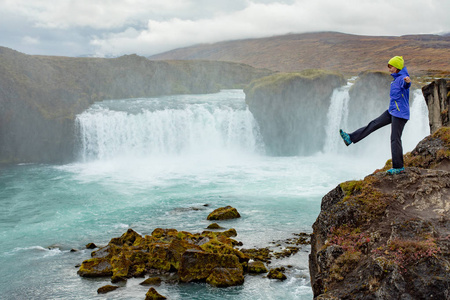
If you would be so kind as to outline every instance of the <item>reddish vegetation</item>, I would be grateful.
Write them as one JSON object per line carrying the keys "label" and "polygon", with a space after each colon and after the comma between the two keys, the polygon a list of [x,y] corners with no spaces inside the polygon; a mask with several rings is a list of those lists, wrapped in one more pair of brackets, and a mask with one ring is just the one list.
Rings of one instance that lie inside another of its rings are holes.
{"label": "reddish vegetation", "polygon": [[450,76],[450,37],[433,35],[413,35],[397,37],[373,36],[362,36],[331,32],[322,32],[319,33],[291,34],[266,38],[241,40],[199,45],[175,50],[153,56],[151,59],[165,60],[170,59],[194,59],[227,61],[245,63],[258,68],[266,68],[277,71],[290,72],[313,68],[337,71],[347,74],[357,74],[368,69],[382,71],[386,71],[387,60],[391,57],[397,55],[402,55],[407,62],[408,70],[416,75],[423,75]]}

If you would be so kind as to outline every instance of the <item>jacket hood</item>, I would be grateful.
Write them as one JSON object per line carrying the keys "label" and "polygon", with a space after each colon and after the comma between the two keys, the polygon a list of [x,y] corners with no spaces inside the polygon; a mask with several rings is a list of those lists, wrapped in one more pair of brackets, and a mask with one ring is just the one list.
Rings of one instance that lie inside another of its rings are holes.
{"label": "jacket hood", "polygon": [[390,75],[393,76],[395,78],[399,77],[400,76],[409,76],[409,74],[406,67],[405,67],[397,73],[394,73]]}

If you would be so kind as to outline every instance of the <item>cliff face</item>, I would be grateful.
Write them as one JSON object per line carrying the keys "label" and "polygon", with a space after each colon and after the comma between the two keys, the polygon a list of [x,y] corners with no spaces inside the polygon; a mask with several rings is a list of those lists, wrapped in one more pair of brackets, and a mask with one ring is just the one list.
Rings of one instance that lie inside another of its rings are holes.
{"label": "cliff face", "polygon": [[390,167],[389,160],[382,172],[376,172],[359,181],[346,182],[339,185],[322,199],[321,212],[313,226],[314,231],[311,242],[310,267],[311,280],[315,299],[450,299],[450,128],[444,127],[420,142],[414,150],[405,156],[406,173],[393,176],[388,175],[383,171]]}
{"label": "cliff face", "polygon": [[448,82],[444,79],[439,79],[423,87],[422,91],[429,110],[429,118],[431,134],[443,126],[449,126],[449,111],[448,106],[450,99],[450,82]]}
{"label": "cliff face", "polygon": [[316,70],[310,70],[299,73],[284,73],[272,75],[255,81],[245,88],[246,100],[250,110],[259,124],[261,133],[265,142],[267,152],[271,155],[307,155],[319,151],[323,148],[324,139],[316,138],[325,136],[325,130],[327,111],[330,101],[330,97],[334,89],[346,84],[344,77],[340,74]]}
{"label": "cliff face", "polygon": [[392,78],[388,73],[371,71],[367,71],[358,75],[358,78],[349,91],[350,102],[349,107],[349,116],[352,116],[349,120],[348,128],[356,129],[367,124],[367,122],[377,117],[388,108],[389,102],[389,89]]}
{"label": "cliff face", "polygon": [[[265,142],[267,152],[271,155],[308,155],[323,150],[326,134],[325,130],[328,123],[328,113],[331,97],[335,89],[347,84],[342,74],[319,70],[308,70],[300,73],[279,73],[256,80],[244,89],[246,96],[246,101],[260,127],[260,131]],[[389,74],[380,72],[365,72],[360,75],[349,91],[349,119],[347,124],[349,128],[358,128],[366,124],[368,119],[374,118],[387,109],[389,97],[389,88],[392,78]]]}
{"label": "cliff face", "polygon": [[241,87],[254,79],[271,74],[269,70],[258,70],[243,64],[201,61],[193,62],[171,61],[152,61],[134,54],[113,59],[28,56],[10,49],[0,47],[0,163],[37,162],[57,163],[69,161],[74,158],[74,116],[89,107],[93,102],[106,99],[118,99],[138,97],[151,97],[170,94],[216,92],[223,88],[232,88]]}

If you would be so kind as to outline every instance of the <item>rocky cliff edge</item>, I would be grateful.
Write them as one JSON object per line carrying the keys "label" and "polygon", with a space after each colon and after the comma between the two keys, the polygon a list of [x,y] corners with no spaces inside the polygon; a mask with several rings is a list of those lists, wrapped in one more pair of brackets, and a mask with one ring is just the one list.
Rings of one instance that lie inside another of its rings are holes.
{"label": "rocky cliff edge", "polygon": [[343,182],[322,198],[321,212],[313,226],[313,233],[311,243],[310,265],[311,281],[315,299],[450,299],[450,127],[443,127],[419,143],[413,151],[405,155],[406,174],[391,176],[383,172],[390,167],[391,161],[387,162],[385,167],[359,181]]}

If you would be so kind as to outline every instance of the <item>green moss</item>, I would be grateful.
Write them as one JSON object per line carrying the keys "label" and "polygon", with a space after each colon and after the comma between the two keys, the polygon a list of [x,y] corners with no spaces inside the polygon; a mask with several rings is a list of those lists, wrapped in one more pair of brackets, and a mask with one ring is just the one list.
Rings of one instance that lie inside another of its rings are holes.
{"label": "green moss", "polygon": [[152,287],[147,291],[145,300],[162,300],[167,299],[167,298],[161,295]]}
{"label": "green moss", "polygon": [[434,138],[438,138],[442,140],[447,148],[450,148],[450,127],[443,127],[441,128],[432,134],[433,139]]}
{"label": "green moss", "polygon": [[[430,151],[422,151],[422,153],[418,153],[414,151],[404,155],[404,162],[407,167],[412,167],[427,168],[432,169],[439,165],[442,161],[446,160],[450,160],[450,127],[442,127],[435,132],[431,135],[425,138],[424,143],[426,144],[422,144],[422,148],[427,145],[428,142],[432,144]],[[441,143],[436,143],[436,140],[440,140],[442,143],[439,147],[435,147]]]}
{"label": "green moss", "polygon": [[360,213],[357,220],[354,220],[358,223],[363,223],[379,217],[385,210],[388,202],[389,197],[373,186],[378,180],[373,176],[367,176],[364,180],[356,181],[350,181],[342,183],[340,186],[345,196],[343,200],[338,204],[340,205],[357,206]]}
{"label": "green moss", "polygon": [[113,291],[119,288],[119,286],[106,285],[101,287],[97,290],[98,295],[99,294],[105,294],[109,292]]}
{"label": "green moss", "polygon": [[244,278],[242,270],[237,268],[215,268],[211,273],[206,280],[207,283],[213,286],[218,287],[225,287],[241,285],[244,283]]}
{"label": "green moss", "polygon": [[247,271],[250,273],[267,273],[268,271],[266,267],[262,261],[254,261],[248,263]]}
{"label": "green moss", "polygon": [[358,251],[347,251],[336,259],[330,269],[329,280],[334,281],[339,281],[343,280],[346,275],[354,269],[361,258],[362,253]]}
{"label": "green moss", "polygon": [[88,260],[87,260],[82,263],[77,273],[81,276],[84,277],[95,277],[112,276],[113,274],[113,268],[109,261],[109,259],[103,258],[93,258]]}
{"label": "green moss", "polygon": [[207,229],[222,229],[222,227],[216,223],[211,223],[213,224],[208,225]]}
{"label": "green moss", "polygon": [[225,206],[227,207],[222,207],[215,210],[208,215],[207,220],[224,220],[231,219],[240,218],[240,215],[236,209],[230,206]]}
{"label": "green moss", "polygon": [[357,181],[349,181],[341,183],[340,186],[346,197],[348,197],[356,192],[360,191],[363,185],[363,181],[361,180]]}
{"label": "green moss", "polygon": [[235,229],[234,228],[230,228],[230,229],[223,232],[218,233],[218,235],[222,235],[228,237],[236,237],[237,235],[237,233]]}
{"label": "green moss", "polygon": [[160,285],[162,281],[160,277],[152,277],[148,278],[139,284],[142,285]]}
{"label": "green moss", "polygon": [[268,274],[267,277],[271,279],[275,279],[282,280],[282,281],[287,279],[286,275],[283,273],[284,269],[285,268],[274,268],[276,269],[271,269]]}

